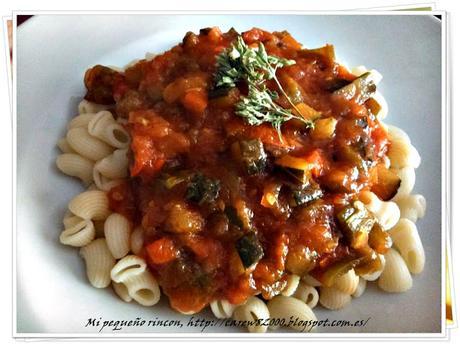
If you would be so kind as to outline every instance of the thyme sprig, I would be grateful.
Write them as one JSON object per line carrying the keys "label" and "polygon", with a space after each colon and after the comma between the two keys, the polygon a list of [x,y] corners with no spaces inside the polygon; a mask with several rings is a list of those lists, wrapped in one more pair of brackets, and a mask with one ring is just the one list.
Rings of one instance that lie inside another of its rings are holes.
{"label": "thyme sprig", "polygon": [[307,127],[313,127],[313,122],[304,118],[300,115],[295,114],[289,109],[285,109],[275,102],[279,97],[278,93],[267,88],[265,83],[269,80],[274,80],[279,90],[285,97],[298,114],[302,114],[284,90],[276,75],[277,69],[295,64],[295,61],[275,56],[268,55],[263,44],[260,42],[257,48],[251,48],[246,44],[241,36],[238,36],[232,45],[217,57],[217,71],[215,77],[215,86],[218,88],[229,88],[236,87],[238,82],[243,81],[247,83],[248,87],[248,95],[242,98],[236,105],[236,114],[246,119],[249,124],[254,125],[259,125],[265,122],[271,123],[277,131],[280,138],[282,141],[281,130],[281,125],[285,122],[295,118],[304,122]]}

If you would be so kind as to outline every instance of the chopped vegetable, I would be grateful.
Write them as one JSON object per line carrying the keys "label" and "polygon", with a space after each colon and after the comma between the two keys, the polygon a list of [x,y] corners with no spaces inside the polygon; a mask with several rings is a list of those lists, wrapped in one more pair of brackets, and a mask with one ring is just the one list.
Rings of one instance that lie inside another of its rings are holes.
{"label": "chopped vegetable", "polygon": [[239,150],[239,153],[241,160],[246,168],[248,174],[258,174],[263,172],[266,166],[267,159],[267,155],[265,152],[264,147],[260,138],[255,140],[240,141],[236,144],[238,145],[237,150]]}
{"label": "chopped vegetable", "polygon": [[384,201],[387,201],[393,198],[396,194],[399,188],[401,183],[401,179],[393,170],[387,169],[385,165],[379,163],[372,172],[373,182],[371,189],[378,197]]}
{"label": "chopped vegetable", "polygon": [[376,222],[376,220],[366,208],[362,202],[356,201],[352,205],[345,207],[337,216],[339,222],[342,230],[349,242],[352,248],[357,249],[367,246],[369,233]]}
{"label": "chopped vegetable", "polygon": [[323,192],[317,183],[311,181],[309,184],[299,189],[294,189],[292,192],[292,199],[290,202],[291,206],[296,206],[305,205],[313,201],[322,197],[323,196]]}
{"label": "chopped vegetable", "polygon": [[154,264],[163,264],[168,263],[174,260],[178,257],[178,251],[172,239],[166,237],[157,240],[146,246],[146,250],[149,257]]}
{"label": "chopped vegetable", "polygon": [[208,101],[206,93],[203,89],[192,89],[186,91],[181,101],[185,109],[186,109],[193,113],[198,114],[202,114],[207,107]]}
{"label": "chopped vegetable", "polygon": [[361,259],[359,263],[354,268],[357,275],[360,275],[371,274],[377,271],[381,271],[383,263],[380,257],[375,251],[371,250],[370,251],[370,252],[362,258]]}
{"label": "chopped vegetable", "polygon": [[263,249],[255,233],[251,232],[237,240],[236,244],[236,248],[240,257],[244,267],[247,268],[258,262],[262,258],[264,254]]}
{"label": "chopped vegetable", "polygon": [[387,231],[386,231],[376,222],[372,229],[369,233],[369,237],[368,242],[370,247],[380,254],[385,254],[390,248],[392,244],[391,238]]}
{"label": "chopped vegetable", "polygon": [[366,102],[366,104],[370,110],[373,115],[377,115],[380,111],[381,110],[381,106],[378,101],[371,97]]}
{"label": "chopped vegetable", "polygon": [[310,132],[311,137],[315,140],[323,140],[330,139],[334,136],[335,130],[337,124],[337,120],[336,119],[332,117],[328,117],[328,118],[319,119],[315,121],[315,126]]}
{"label": "chopped vegetable", "polygon": [[231,224],[232,224],[238,227],[243,228],[243,222],[238,216],[236,209],[232,206],[226,206],[224,211]]}
{"label": "chopped vegetable", "polygon": [[320,149],[316,149],[308,154],[302,157],[296,157],[289,155],[284,155],[280,158],[275,161],[275,164],[284,168],[292,175],[302,184],[306,184],[311,176],[315,177],[319,177],[322,173],[324,166],[324,161],[322,153]]}
{"label": "chopped vegetable", "polygon": [[328,267],[326,271],[316,274],[312,272],[312,276],[322,283],[323,286],[327,287],[331,287],[335,282],[337,278],[343,275],[360,263],[361,259],[357,258],[350,257],[333,264],[329,267]]}
{"label": "chopped vegetable", "polygon": [[297,81],[287,74],[282,74],[280,78],[280,82],[284,87],[286,94],[292,102],[293,103],[297,106],[293,108],[293,113],[294,111],[298,114],[302,116],[302,109],[300,109],[297,105],[298,104],[303,102],[303,96],[305,92],[302,87],[301,87]]}
{"label": "chopped vegetable", "polygon": [[279,193],[281,189],[281,184],[274,183],[270,183],[264,187],[264,192],[261,201],[261,205],[267,208],[272,208],[277,206]]}
{"label": "chopped vegetable", "polygon": [[349,84],[335,91],[334,90],[334,94],[343,96],[347,100],[355,99],[356,103],[362,104],[372,97],[376,90],[376,86],[371,72],[366,72]]}
{"label": "chopped vegetable", "polygon": [[303,275],[309,271],[315,266],[317,255],[316,251],[311,251],[307,246],[303,245],[297,245],[289,250],[286,260],[286,269],[292,273],[299,275]]}
{"label": "chopped vegetable", "polygon": [[220,182],[217,180],[209,178],[198,172],[192,179],[189,183],[186,192],[186,199],[193,202],[200,204],[210,203],[215,201],[219,197],[220,189]]}
{"label": "chopped vegetable", "polygon": [[294,114],[301,116],[306,120],[314,121],[321,117],[321,112],[319,112],[314,109],[305,103],[299,103],[295,105],[297,109],[293,108],[292,110]]}
{"label": "chopped vegetable", "polygon": [[169,215],[166,223],[165,230],[175,233],[194,233],[198,232],[202,230],[204,226],[204,220],[200,213],[196,211],[189,208],[187,204],[181,202],[177,202],[172,205],[170,209]]}
{"label": "chopped vegetable", "polygon": [[329,44],[327,44],[324,46],[319,48],[313,49],[304,49],[300,51],[301,55],[307,55],[316,54],[322,57],[324,62],[327,67],[330,67],[334,65],[335,59],[335,53],[334,46]]}

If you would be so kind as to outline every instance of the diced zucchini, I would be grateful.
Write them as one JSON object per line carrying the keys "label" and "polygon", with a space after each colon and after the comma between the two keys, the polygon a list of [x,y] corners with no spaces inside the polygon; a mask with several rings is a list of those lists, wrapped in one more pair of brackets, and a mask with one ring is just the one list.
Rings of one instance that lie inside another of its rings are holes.
{"label": "diced zucchini", "polygon": [[361,104],[365,102],[374,95],[376,89],[375,78],[371,72],[366,72],[353,81],[349,84],[335,91],[334,90],[334,94],[342,96],[348,100],[355,98],[356,103]]}
{"label": "diced zucchini", "polygon": [[284,89],[286,93],[289,97],[292,103],[297,104],[302,102],[304,97],[304,93],[305,93],[303,89],[296,80],[289,76],[289,75],[285,73],[281,75],[280,80]]}
{"label": "diced zucchini", "polygon": [[363,203],[359,201],[355,201],[352,205],[346,207],[338,213],[337,218],[341,227],[342,231],[349,242],[351,247],[355,249],[359,249],[368,245],[368,235],[376,221],[375,217],[367,210]]}
{"label": "diced zucchini", "polygon": [[305,205],[313,201],[322,197],[323,196],[323,192],[317,183],[311,182],[306,186],[299,189],[294,189],[292,192],[292,198],[290,202],[291,206],[296,206]]}
{"label": "diced zucchini", "polygon": [[311,273],[313,277],[320,281],[323,286],[327,287],[331,287],[335,282],[337,278],[343,275],[360,263],[361,258],[356,258],[350,257],[343,260],[339,261],[328,267],[326,271],[319,273],[315,273],[315,271]]}
{"label": "diced zucchini", "polygon": [[290,155],[284,155],[275,161],[275,164],[279,166],[284,168],[284,170],[288,172],[296,181],[303,185],[307,183],[310,177],[310,168],[309,170],[310,165],[308,161],[304,158],[294,157]]}
{"label": "diced zucchini", "polygon": [[337,120],[333,117],[329,117],[327,118],[319,119],[315,121],[315,125],[314,127],[310,132],[310,136],[315,140],[325,140],[330,139],[334,136],[335,130],[337,124]]}
{"label": "diced zucchini", "polygon": [[209,203],[213,202],[218,198],[220,191],[220,182],[217,180],[209,178],[200,173],[196,173],[189,183],[186,192],[185,198],[190,201],[200,204]]}
{"label": "diced zucchini", "polygon": [[372,229],[369,234],[368,243],[370,247],[380,254],[385,254],[390,248],[392,244],[391,238],[387,231],[386,231],[377,223],[375,223]]}
{"label": "diced zucchini", "polygon": [[295,108],[292,108],[292,112],[298,116],[302,116],[305,120],[309,120],[314,121],[321,117],[321,112],[317,111],[316,110],[305,103],[301,102],[303,103],[298,103]]}
{"label": "diced zucchini", "polygon": [[383,262],[382,261],[380,257],[375,251],[371,250],[368,254],[363,257],[360,262],[354,267],[356,274],[362,276],[362,275],[371,274],[382,269]]}
{"label": "diced zucchini", "polygon": [[255,264],[262,258],[264,254],[262,246],[259,241],[255,233],[251,232],[246,234],[237,240],[236,244],[236,248],[244,267],[247,268]]}
{"label": "diced zucchini", "polygon": [[374,182],[370,190],[375,193],[378,197],[384,201],[387,201],[393,198],[396,194],[399,188],[401,183],[401,179],[395,172],[391,170],[386,168],[383,164],[378,164],[372,172],[374,178]]}
{"label": "diced zucchini", "polygon": [[249,140],[239,141],[237,144],[236,150],[239,151],[239,156],[242,162],[245,167],[248,174],[258,174],[263,172],[266,166],[267,159],[267,155],[264,149],[263,143],[259,138],[254,140]]}

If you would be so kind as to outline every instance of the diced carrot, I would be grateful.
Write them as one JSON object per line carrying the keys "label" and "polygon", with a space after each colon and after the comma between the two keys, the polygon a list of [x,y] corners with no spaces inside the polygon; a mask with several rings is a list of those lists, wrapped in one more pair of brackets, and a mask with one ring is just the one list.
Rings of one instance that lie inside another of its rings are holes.
{"label": "diced carrot", "polygon": [[178,255],[178,251],[172,239],[165,237],[157,240],[153,242],[146,247],[147,253],[149,257],[154,264],[164,264],[176,259]]}
{"label": "diced carrot", "polygon": [[208,102],[207,96],[205,92],[201,89],[192,89],[187,91],[182,99],[182,103],[185,108],[190,111],[197,114],[202,114],[205,110],[207,108]]}
{"label": "diced carrot", "polygon": [[320,177],[322,174],[324,170],[325,164],[325,159],[324,157],[321,149],[315,149],[305,157],[307,163],[309,164],[309,168],[311,172],[313,177]]}

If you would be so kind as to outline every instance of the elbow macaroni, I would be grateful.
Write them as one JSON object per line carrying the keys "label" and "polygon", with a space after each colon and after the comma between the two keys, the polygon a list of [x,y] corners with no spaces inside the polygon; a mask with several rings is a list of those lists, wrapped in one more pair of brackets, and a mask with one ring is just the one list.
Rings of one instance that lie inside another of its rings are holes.
{"label": "elbow macaroni", "polygon": [[128,253],[130,249],[130,238],[131,230],[129,221],[122,215],[115,213],[113,213],[106,218],[104,225],[104,233],[109,249],[114,257],[118,259],[125,257]]}
{"label": "elbow macaroni", "polygon": [[71,212],[76,215],[84,219],[99,220],[104,220],[109,216],[110,212],[109,205],[109,201],[107,196],[105,192],[96,190],[91,191],[86,191],[78,195],[71,200],[68,207]]}
{"label": "elbow macaroni", "polygon": [[399,220],[399,222],[389,232],[395,247],[399,252],[404,260],[410,272],[417,275],[423,271],[425,263],[425,254],[422,243],[419,236],[416,225],[410,220],[404,218]]}
{"label": "elbow macaroni", "polygon": [[[234,310],[233,315],[233,319],[240,321],[254,321],[260,319],[266,319],[270,317],[270,313],[268,308],[266,304],[260,299],[254,296],[248,299],[245,303],[239,306]],[[260,325],[256,323],[248,325],[249,332],[262,333],[267,331],[268,326],[261,324]]]}
{"label": "elbow macaroni", "polygon": [[86,272],[88,279],[93,286],[97,288],[105,288],[111,284],[110,272],[115,264],[115,260],[107,246],[105,239],[101,238],[93,241],[80,249],[80,254],[86,262]]}

